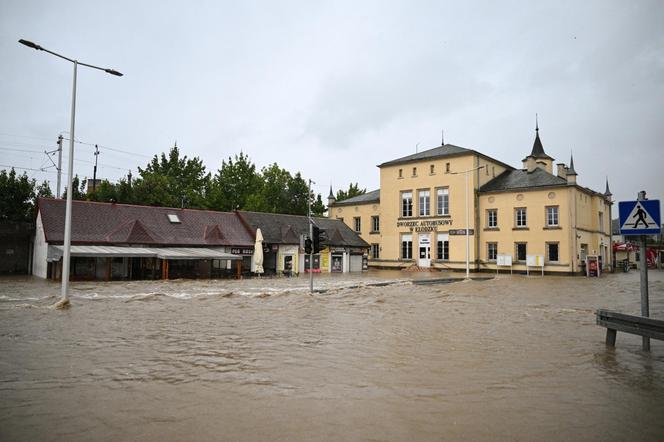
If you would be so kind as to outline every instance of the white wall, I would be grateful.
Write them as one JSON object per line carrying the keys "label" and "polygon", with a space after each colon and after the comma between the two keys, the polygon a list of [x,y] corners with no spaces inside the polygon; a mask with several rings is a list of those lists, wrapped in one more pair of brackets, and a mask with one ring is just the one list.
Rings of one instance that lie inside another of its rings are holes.
{"label": "white wall", "polygon": [[33,263],[32,274],[42,278],[47,278],[47,256],[48,244],[45,239],[44,230],[40,213],[37,214],[35,237],[34,244],[32,265]]}

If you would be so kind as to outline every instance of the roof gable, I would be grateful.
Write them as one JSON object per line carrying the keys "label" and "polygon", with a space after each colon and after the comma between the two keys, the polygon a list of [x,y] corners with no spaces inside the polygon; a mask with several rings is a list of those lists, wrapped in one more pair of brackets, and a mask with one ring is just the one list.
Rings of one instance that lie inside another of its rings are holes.
{"label": "roof gable", "polygon": [[[308,217],[297,215],[238,211],[238,215],[254,230],[260,227],[265,243],[278,244],[299,244],[300,235],[309,235],[309,224]],[[340,220],[314,217],[313,220],[314,224],[328,232],[328,240],[324,242],[325,245],[351,247],[361,247],[366,248],[370,246],[360,236]],[[338,235],[333,234],[336,229]]]}
{"label": "roof gable", "polygon": [[110,242],[119,243],[156,243],[155,238],[149,232],[140,220],[134,219],[121,224],[115,229],[110,232],[106,235],[106,239]]}
{"label": "roof gable", "polygon": [[[152,244],[182,246],[202,246],[210,244],[232,246],[250,246],[254,244],[253,237],[235,213],[202,210],[144,206],[78,201],[72,201],[72,243],[83,244]],[[39,209],[47,241],[53,243],[62,243],[64,238],[65,199],[39,198]],[[177,214],[181,223],[170,223],[167,214]]]}
{"label": "roof gable", "polygon": [[372,191],[346,199],[338,201],[331,205],[337,206],[342,205],[348,205],[365,204],[376,203],[380,202],[380,189]]}
{"label": "roof gable", "polygon": [[516,189],[524,189],[540,187],[555,186],[566,186],[568,182],[564,179],[551,174],[540,168],[536,168],[532,173],[525,170],[509,170],[504,172],[484,185],[480,189],[481,192],[499,191],[504,191]]}

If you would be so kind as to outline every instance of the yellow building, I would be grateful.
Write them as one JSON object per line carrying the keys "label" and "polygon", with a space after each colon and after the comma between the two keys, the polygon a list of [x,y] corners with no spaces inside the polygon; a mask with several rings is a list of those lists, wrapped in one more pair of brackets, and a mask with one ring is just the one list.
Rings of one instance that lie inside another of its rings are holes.
{"label": "yellow building", "polygon": [[532,270],[568,274],[583,272],[586,255],[597,255],[606,268],[610,258],[611,195],[607,187],[603,194],[576,184],[577,175],[571,158],[569,167],[559,162],[554,175],[554,159],[545,153],[537,129],[531,153],[523,161],[523,169],[517,169],[474,150],[448,144],[380,164],[380,190],[337,202],[330,191],[328,217],[342,220],[371,245],[369,265],[373,267],[400,268],[415,266],[426,268],[465,270],[467,256],[471,271],[495,271],[497,263],[509,264],[514,271]]}

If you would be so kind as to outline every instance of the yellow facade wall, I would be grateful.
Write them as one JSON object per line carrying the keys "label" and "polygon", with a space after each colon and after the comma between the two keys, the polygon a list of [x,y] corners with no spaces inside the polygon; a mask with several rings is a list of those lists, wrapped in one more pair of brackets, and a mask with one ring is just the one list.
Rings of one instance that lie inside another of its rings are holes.
{"label": "yellow facade wall", "polygon": [[[517,262],[516,243],[526,243],[526,254],[545,256],[545,271],[571,271],[572,255],[566,251],[570,250],[572,221],[569,216],[570,210],[570,193],[567,187],[541,190],[526,190],[518,192],[505,192],[484,194],[480,196],[481,215],[480,268],[488,268],[495,269],[495,262],[488,259],[488,243],[497,243],[499,254],[511,255],[514,265],[514,269],[525,270],[525,263]],[[558,226],[548,226],[546,217],[547,207],[558,207]],[[547,256],[547,243],[558,244],[558,261],[550,262]],[[526,228],[516,226],[516,211],[521,208],[526,208]],[[489,210],[497,210],[497,228],[489,228],[488,223]]]}
{"label": "yellow facade wall", "polygon": [[[510,254],[514,261],[514,270],[525,271],[525,264],[516,261],[516,243],[527,243],[527,255],[545,256],[545,272],[576,273],[582,271],[583,244],[587,254],[602,255],[605,267],[610,261],[611,206],[605,196],[571,183],[560,186],[478,194],[479,188],[507,170],[505,165],[473,151],[462,154],[380,167],[380,202],[351,205],[332,205],[328,215],[332,218],[341,218],[351,229],[355,229],[354,217],[360,217],[361,223],[360,235],[368,244],[379,244],[380,259],[369,259],[370,267],[405,268],[418,263],[420,238],[428,237],[430,244],[430,266],[439,269],[464,270],[466,265],[466,224],[473,233],[469,237],[469,257],[471,270],[496,270],[495,261],[488,260],[488,243],[498,243],[498,254]],[[446,188],[449,196],[449,211],[445,214],[439,214],[437,204],[437,189]],[[412,194],[412,216],[402,216],[402,195],[405,191]],[[412,259],[403,259],[401,243],[403,235],[410,235],[412,242]],[[558,226],[546,226],[546,209],[550,206],[558,207]],[[437,243],[438,239],[447,239],[449,246],[449,259],[438,259]],[[516,228],[516,208],[525,208],[527,212],[527,229]],[[419,193],[429,191],[429,214],[420,214]],[[498,228],[492,229],[487,226],[487,209],[496,209],[498,214]],[[558,244],[558,261],[553,262],[548,259],[547,243]],[[372,232],[371,216],[380,216],[380,232]],[[479,168],[468,173],[467,182],[464,171]],[[466,222],[466,203],[469,217]],[[603,213],[601,226],[599,212]]]}

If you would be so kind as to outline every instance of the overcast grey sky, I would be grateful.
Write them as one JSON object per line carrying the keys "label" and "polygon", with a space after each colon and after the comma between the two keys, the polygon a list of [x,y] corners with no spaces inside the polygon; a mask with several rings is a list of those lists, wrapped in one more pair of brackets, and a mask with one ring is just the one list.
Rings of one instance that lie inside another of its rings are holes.
{"label": "overcast grey sky", "polygon": [[[50,164],[43,153],[25,151],[52,149],[59,133],[69,130],[72,64],[16,43],[20,37],[84,62],[115,68],[126,75],[119,78],[85,68],[79,68],[76,139],[127,151],[132,155],[101,149],[99,177],[114,180],[147,163],[153,154],[169,150],[175,139],[184,155],[199,156],[213,173],[226,157],[245,151],[259,168],[274,162],[317,182],[315,190],[326,196],[331,183],[335,190],[356,181],[369,191],[379,187],[378,163],[440,145],[442,128],[447,142],[476,150],[519,168],[532,147],[536,112],[546,153],[567,164],[572,150],[580,184],[603,192],[606,175],[616,200],[634,199],[638,190],[647,190],[650,197],[664,198],[664,108],[664,1],[631,1],[469,2],[419,1],[241,2],[27,1],[1,0],[0,9],[0,164],[36,168]],[[77,144],[75,173],[92,177],[93,147]],[[34,178],[54,180],[55,174],[29,171]]]}

